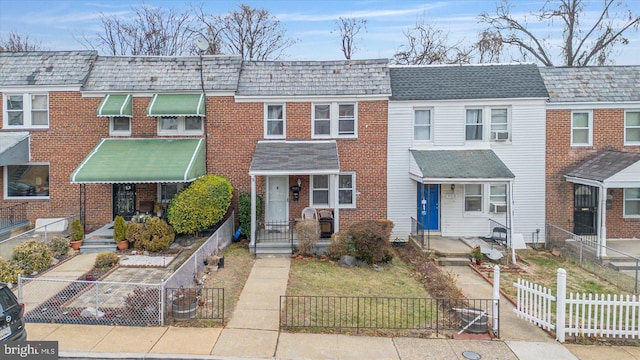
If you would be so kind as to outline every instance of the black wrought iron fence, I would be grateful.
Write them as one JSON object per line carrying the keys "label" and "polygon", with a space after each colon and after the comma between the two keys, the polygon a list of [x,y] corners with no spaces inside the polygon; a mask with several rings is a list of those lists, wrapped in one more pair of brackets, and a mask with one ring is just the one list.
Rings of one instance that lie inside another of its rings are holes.
{"label": "black wrought iron fence", "polygon": [[371,297],[325,296],[281,296],[280,309],[280,329],[307,328],[321,332],[328,329],[353,330],[357,333],[366,329],[410,330],[415,334],[434,332],[438,334],[442,331],[477,332],[484,333],[492,330],[499,337],[499,301],[488,299],[455,299]]}
{"label": "black wrought iron fence", "polygon": [[288,243],[292,241],[294,237],[295,223],[294,219],[289,221],[281,221],[277,222],[275,221],[262,223],[259,230],[257,233],[257,243]]}
{"label": "black wrought iron fence", "polygon": [[224,288],[165,288],[167,320],[180,321],[193,320],[191,319],[202,320],[210,320],[217,321],[224,325]]}
{"label": "black wrought iron fence", "polygon": [[[411,231],[410,235],[416,239],[421,245],[423,249],[425,249],[425,232],[424,225],[413,217],[411,217]],[[430,249],[429,239],[426,239],[427,241],[427,249]]]}

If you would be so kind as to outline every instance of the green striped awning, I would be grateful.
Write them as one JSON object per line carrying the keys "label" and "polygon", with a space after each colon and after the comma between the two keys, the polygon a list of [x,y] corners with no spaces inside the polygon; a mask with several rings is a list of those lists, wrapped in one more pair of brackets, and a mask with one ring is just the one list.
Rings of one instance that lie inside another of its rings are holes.
{"label": "green striped awning", "polygon": [[147,116],[205,116],[205,98],[204,94],[154,94],[147,109]]}
{"label": "green striped awning", "polygon": [[129,94],[125,95],[109,94],[104,97],[97,110],[97,116],[108,117],[115,116],[132,117],[132,96]]}
{"label": "green striped awning", "polygon": [[154,183],[191,182],[205,174],[205,140],[193,138],[185,139],[121,139],[109,138],[103,140],[92,150],[72,173],[70,179],[71,184],[94,183]]}

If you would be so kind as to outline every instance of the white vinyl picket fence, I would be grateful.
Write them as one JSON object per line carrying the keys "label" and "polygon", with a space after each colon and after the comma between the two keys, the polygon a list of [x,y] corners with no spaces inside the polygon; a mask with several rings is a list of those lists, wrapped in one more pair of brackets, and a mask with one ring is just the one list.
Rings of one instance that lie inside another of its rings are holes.
{"label": "white vinyl picket fence", "polygon": [[640,299],[636,296],[625,295],[570,293],[567,298],[566,289],[566,279],[567,275],[565,269],[557,269],[557,287],[556,296],[552,295],[551,289],[520,279],[514,285],[517,289],[517,304],[514,312],[520,317],[548,330],[555,330],[557,341],[564,342],[566,335],[579,336],[614,337],[632,339],[640,339]]}

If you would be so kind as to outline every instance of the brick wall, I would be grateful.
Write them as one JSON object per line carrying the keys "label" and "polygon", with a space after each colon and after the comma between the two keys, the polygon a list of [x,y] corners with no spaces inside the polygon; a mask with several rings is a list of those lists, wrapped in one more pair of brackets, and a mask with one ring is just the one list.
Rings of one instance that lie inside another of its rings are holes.
{"label": "brick wall", "polygon": [[[547,110],[546,178],[547,195],[546,218],[550,223],[564,228],[569,231],[573,231],[573,184],[566,181],[563,176],[571,169],[604,150],[614,150],[632,152],[640,152],[640,146],[624,146],[624,109],[594,109],[593,114],[593,146],[585,147],[574,147],[570,146],[571,132],[571,110]],[[607,209],[607,238],[619,238],[638,237],[640,233],[640,219],[623,219],[623,189],[614,189],[612,209]]]}

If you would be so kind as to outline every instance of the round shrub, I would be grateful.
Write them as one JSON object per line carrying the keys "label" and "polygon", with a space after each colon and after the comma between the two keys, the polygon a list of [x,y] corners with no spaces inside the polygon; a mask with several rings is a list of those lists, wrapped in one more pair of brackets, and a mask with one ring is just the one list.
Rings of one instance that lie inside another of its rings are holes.
{"label": "round shrub", "polygon": [[0,282],[11,283],[17,283],[18,279],[18,274],[20,273],[20,269],[11,263],[5,260],[4,258],[0,257]]}
{"label": "round shrub", "polygon": [[187,188],[176,194],[169,204],[168,209],[168,218],[169,222],[175,231],[180,234],[194,234],[215,224],[223,218],[227,211],[230,205],[233,193],[233,187],[228,179],[222,176],[210,175],[205,175],[192,183]]}
{"label": "round shrub", "polygon": [[119,257],[115,253],[111,252],[102,252],[97,255],[94,264],[94,268],[105,270],[114,267],[119,261]]}
{"label": "round shrub", "polygon": [[67,255],[69,251],[69,239],[62,237],[54,237],[48,245],[50,249],[53,256],[57,258]]}
{"label": "round shrub", "polygon": [[175,234],[172,228],[164,220],[154,217],[147,219],[144,226],[145,238],[142,242],[142,248],[143,248],[151,252],[157,252],[168,248],[175,238]]}
{"label": "round shrub", "polygon": [[50,266],[52,258],[51,250],[49,248],[44,242],[39,242],[32,239],[21,244],[14,248],[11,261],[18,267],[19,267],[23,274],[28,275],[45,270]]}
{"label": "round shrub", "polygon": [[357,255],[353,244],[352,237],[347,235],[347,233],[342,231],[338,233],[335,233],[331,236],[330,243],[327,247],[327,255],[331,258],[338,259],[344,255],[355,256]]}
{"label": "round shrub", "polygon": [[[239,208],[238,214],[239,224],[241,227],[241,234],[248,238],[250,236],[251,226],[251,193],[241,193],[238,200],[239,204],[238,206]],[[258,195],[256,195],[256,219],[260,220],[262,216],[262,198]]]}
{"label": "round shrub", "polygon": [[126,232],[127,227],[125,219],[121,216],[120,217],[119,215],[115,217],[114,222],[114,228],[113,226],[114,232],[114,241],[117,243],[125,240]]}
{"label": "round shrub", "polygon": [[391,261],[391,255],[389,239],[387,235],[387,226],[382,222],[371,220],[356,223],[350,226],[347,232],[348,236],[350,236],[358,258],[369,264]]}
{"label": "round shrub", "polygon": [[138,249],[142,249],[143,243],[148,240],[148,233],[145,232],[143,224],[132,222],[128,222],[126,230],[126,240],[128,240],[131,247]]}

